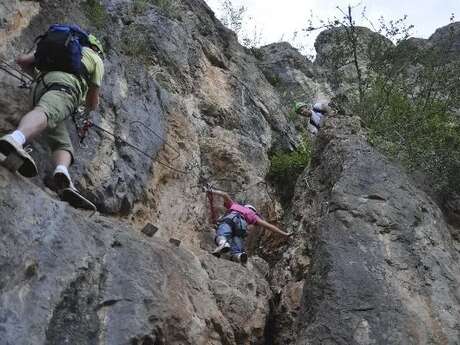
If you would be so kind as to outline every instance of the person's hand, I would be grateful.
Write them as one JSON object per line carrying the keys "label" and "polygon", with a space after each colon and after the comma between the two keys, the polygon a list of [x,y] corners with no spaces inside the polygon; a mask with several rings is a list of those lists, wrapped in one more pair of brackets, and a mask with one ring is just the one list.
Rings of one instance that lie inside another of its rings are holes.
{"label": "person's hand", "polygon": [[213,189],[211,184],[207,183],[207,184],[203,186],[203,191],[207,193],[208,193],[208,194],[213,192]]}

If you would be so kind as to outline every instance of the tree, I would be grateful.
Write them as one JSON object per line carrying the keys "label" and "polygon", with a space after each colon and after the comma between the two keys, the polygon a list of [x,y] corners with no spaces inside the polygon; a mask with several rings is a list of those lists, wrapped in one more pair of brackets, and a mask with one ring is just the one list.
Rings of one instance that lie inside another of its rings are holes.
{"label": "tree", "polygon": [[224,25],[236,33],[242,45],[248,48],[254,48],[260,46],[262,39],[262,34],[255,23],[252,27],[249,27],[249,23],[254,21],[252,17],[248,16],[246,7],[242,5],[240,6],[235,5],[231,0],[221,0],[221,9],[222,13],[220,19]]}
{"label": "tree", "polygon": [[[405,23],[407,17],[392,21],[386,21],[381,17],[378,30],[371,24],[376,32],[357,26],[353,17],[353,8],[349,6],[346,11],[338,9],[342,16],[323,21],[317,26],[310,24],[306,30],[327,29],[318,36],[319,43],[332,42],[327,51],[320,51],[316,62],[327,67],[331,84],[336,87],[342,107],[360,116],[369,130],[371,142],[390,156],[399,160],[412,171],[423,172],[431,186],[443,196],[453,191],[460,192],[460,182],[458,171],[460,171],[460,96],[460,79],[457,74],[460,67],[460,58],[455,44],[458,44],[460,25],[453,23],[441,31],[439,39],[426,41],[409,38],[412,26]],[[324,45],[318,44],[318,48],[324,49]],[[343,88],[343,83],[347,84],[349,88]],[[364,10],[362,16],[366,19]]]}

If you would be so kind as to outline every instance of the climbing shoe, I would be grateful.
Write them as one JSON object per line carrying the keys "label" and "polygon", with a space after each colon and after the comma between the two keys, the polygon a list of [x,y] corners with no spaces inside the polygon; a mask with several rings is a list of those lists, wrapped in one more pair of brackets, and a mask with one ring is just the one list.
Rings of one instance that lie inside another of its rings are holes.
{"label": "climbing shoe", "polygon": [[72,206],[75,208],[95,211],[97,210],[96,206],[90,201],[84,197],[72,186],[73,187],[66,188],[58,192],[62,200],[67,202]]}
{"label": "climbing shoe", "polygon": [[247,253],[243,252],[241,253],[233,254],[232,257],[233,260],[237,262],[239,262],[244,265],[245,264],[246,264],[248,260],[248,256]]}
{"label": "climbing shoe", "polygon": [[23,164],[16,170],[25,177],[33,177],[37,175],[38,171],[35,163],[33,159],[24,149],[19,143],[15,141],[11,135],[4,135],[0,140],[0,152],[7,157],[11,154],[15,154],[23,160]]}
{"label": "climbing shoe", "polygon": [[216,239],[217,245],[217,246],[213,252],[211,253],[215,256],[220,257],[221,254],[226,253],[230,251],[230,245],[225,237],[219,237]]}
{"label": "climbing shoe", "polygon": [[67,170],[61,166],[57,166],[53,174],[53,178],[56,190],[59,191],[63,190],[67,188],[71,188],[75,189],[72,182],[69,174]]}

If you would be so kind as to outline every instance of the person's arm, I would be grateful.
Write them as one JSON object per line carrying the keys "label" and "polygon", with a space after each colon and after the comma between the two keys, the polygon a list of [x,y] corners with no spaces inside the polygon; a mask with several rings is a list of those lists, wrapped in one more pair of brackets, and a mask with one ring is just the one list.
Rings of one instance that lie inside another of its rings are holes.
{"label": "person's arm", "polygon": [[99,87],[95,86],[96,85],[91,85],[88,90],[86,97],[86,108],[88,111],[92,111],[96,110],[99,103]]}
{"label": "person's arm", "polygon": [[23,54],[18,57],[17,56],[16,62],[24,72],[28,74],[33,76],[34,74],[34,68],[35,58],[34,53],[29,53],[31,54]]}
{"label": "person's arm", "polygon": [[88,82],[88,90],[85,101],[86,105],[87,112],[94,111],[97,109],[99,103],[100,87],[101,87],[104,74],[104,65],[102,60],[99,55],[90,49],[85,47],[84,49],[88,49],[89,55],[92,60],[92,68],[88,68],[88,71],[91,71],[90,76]]}
{"label": "person's arm", "polygon": [[228,209],[233,202],[233,201],[229,195],[225,192],[217,190],[210,190],[211,193],[217,195],[222,196],[224,201],[224,206]]}
{"label": "person's arm", "polygon": [[256,222],[255,224],[258,225],[262,226],[267,229],[273,232],[275,232],[287,237],[288,237],[292,234],[287,233],[283,231],[277,227],[259,218]]}

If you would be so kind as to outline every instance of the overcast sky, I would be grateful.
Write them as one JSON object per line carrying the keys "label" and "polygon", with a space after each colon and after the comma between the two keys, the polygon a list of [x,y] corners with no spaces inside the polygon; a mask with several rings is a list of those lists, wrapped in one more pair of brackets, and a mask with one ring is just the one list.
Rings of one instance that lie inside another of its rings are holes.
{"label": "overcast sky", "polygon": [[[366,15],[372,22],[377,23],[378,17],[383,16],[387,19],[396,19],[408,14],[407,22],[416,26],[412,33],[417,37],[428,38],[437,28],[448,24],[452,13],[456,13],[456,21],[460,20],[460,0],[365,0],[361,1],[339,0],[334,1],[330,0],[232,0],[235,5],[244,5],[247,9],[247,18],[252,17],[252,21],[246,21],[244,30],[253,31],[254,23],[262,35],[262,44],[268,44],[282,39],[289,40],[294,32],[308,26],[307,21],[312,10],[315,17],[325,19],[340,15],[335,6],[346,9],[348,4],[355,5],[361,4],[355,11],[358,24],[369,26],[359,20],[360,15],[365,5],[366,9]],[[217,17],[221,17],[221,6],[222,0],[205,0],[214,11]],[[309,42],[308,46],[312,47],[312,42]],[[313,37],[308,40],[313,41]]]}

